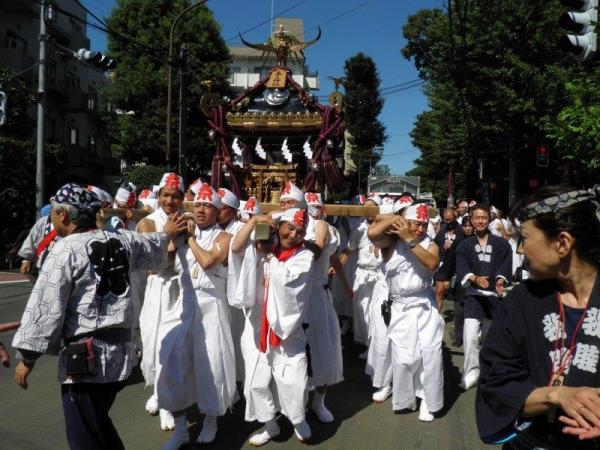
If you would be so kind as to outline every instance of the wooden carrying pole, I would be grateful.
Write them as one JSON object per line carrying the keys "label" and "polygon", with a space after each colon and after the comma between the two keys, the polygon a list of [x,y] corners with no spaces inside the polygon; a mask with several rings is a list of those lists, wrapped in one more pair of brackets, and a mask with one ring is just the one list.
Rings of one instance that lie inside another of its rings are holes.
{"label": "wooden carrying pole", "polygon": [[[374,216],[379,214],[379,207],[377,206],[349,205],[337,204],[328,204],[324,206],[328,216],[340,216],[359,217]],[[103,208],[104,217],[107,218],[117,215],[122,217],[127,210],[119,208]],[[278,204],[266,203],[260,203],[263,215],[281,208]],[[133,220],[140,220],[150,213],[141,209],[135,209],[133,212]],[[184,210],[189,211],[193,211],[193,202],[189,201],[184,201]]]}

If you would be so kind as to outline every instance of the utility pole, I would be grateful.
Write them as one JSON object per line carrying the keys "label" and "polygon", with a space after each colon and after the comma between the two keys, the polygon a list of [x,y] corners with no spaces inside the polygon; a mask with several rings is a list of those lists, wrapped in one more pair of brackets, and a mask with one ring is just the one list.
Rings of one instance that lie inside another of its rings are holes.
{"label": "utility pole", "polygon": [[179,73],[179,136],[178,147],[179,145],[178,171],[186,182],[187,180],[187,160],[185,152],[185,134],[187,122],[187,111],[185,110],[184,99],[184,71],[186,67],[186,48],[185,44],[181,44],[179,58],[180,56]]}
{"label": "utility pole", "polygon": [[45,94],[46,53],[47,30],[46,25],[46,0],[42,0],[40,7],[39,58],[38,92],[37,119],[36,158],[36,213],[38,218],[44,202],[44,124],[45,120],[44,116],[46,99]]}
{"label": "utility pole", "polygon": [[189,11],[203,4],[209,0],[200,0],[188,6],[176,16],[172,23],[170,28],[169,39],[168,70],[167,99],[166,122],[166,163],[168,167],[171,165],[171,119],[172,115],[171,111],[172,105],[172,86],[174,57],[173,56],[173,47],[175,27],[181,18]]}

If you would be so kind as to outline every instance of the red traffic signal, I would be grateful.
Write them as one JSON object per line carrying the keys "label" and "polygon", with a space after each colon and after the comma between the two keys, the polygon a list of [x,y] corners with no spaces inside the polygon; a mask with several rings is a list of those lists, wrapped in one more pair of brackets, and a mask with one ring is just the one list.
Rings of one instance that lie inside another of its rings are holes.
{"label": "red traffic signal", "polygon": [[543,145],[539,145],[537,148],[536,155],[536,166],[538,167],[545,168],[549,166],[549,150],[547,146]]}

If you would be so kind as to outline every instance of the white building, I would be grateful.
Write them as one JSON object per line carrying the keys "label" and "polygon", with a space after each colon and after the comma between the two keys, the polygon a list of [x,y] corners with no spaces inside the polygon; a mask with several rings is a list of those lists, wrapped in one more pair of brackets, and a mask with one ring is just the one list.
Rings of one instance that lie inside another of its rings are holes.
{"label": "white building", "polygon": [[[262,51],[243,46],[230,46],[229,49],[232,60],[230,67],[231,76],[230,81],[231,86],[235,89],[241,91],[255,85],[258,81],[266,76],[270,69],[276,65],[276,60],[274,55],[263,55]],[[308,66],[288,59],[288,68],[292,70],[293,78],[299,85],[306,89],[313,90],[319,90],[319,77],[318,72],[310,72]],[[302,19],[276,18],[274,21],[275,29],[282,25],[285,30],[296,37],[301,41],[305,42],[303,23]],[[264,43],[262,42],[250,42],[253,43]],[[308,37],[309,40],[314,37]]]}

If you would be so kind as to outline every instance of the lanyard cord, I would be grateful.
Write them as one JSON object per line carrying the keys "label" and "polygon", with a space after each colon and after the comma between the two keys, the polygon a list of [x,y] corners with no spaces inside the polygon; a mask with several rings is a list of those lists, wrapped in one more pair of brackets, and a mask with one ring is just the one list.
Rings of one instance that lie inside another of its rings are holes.
{"label": "lanyard cord", "polygon": [[[549,385],[551,385],[555,374],[560,376],[563,375],[570,365],[572,359],[571,356],[573,353],[578,333],[581,328],[586,315],[587,309],[589,304],[589,300],[580,316],[580,317],[573,333],[568,351],[560,355],[559,366],[556,372],[554,370],[554,363],[552,360],[552,365]],[[554,355],[557,354],[559,338],[561,340],[561,352],[565,348],[566,338],[566,323],[564,307],[560,299],[560,295],[557,291],[556,297],[559,308],[559,321],[557,325],[557,330],[554,345]]]}

